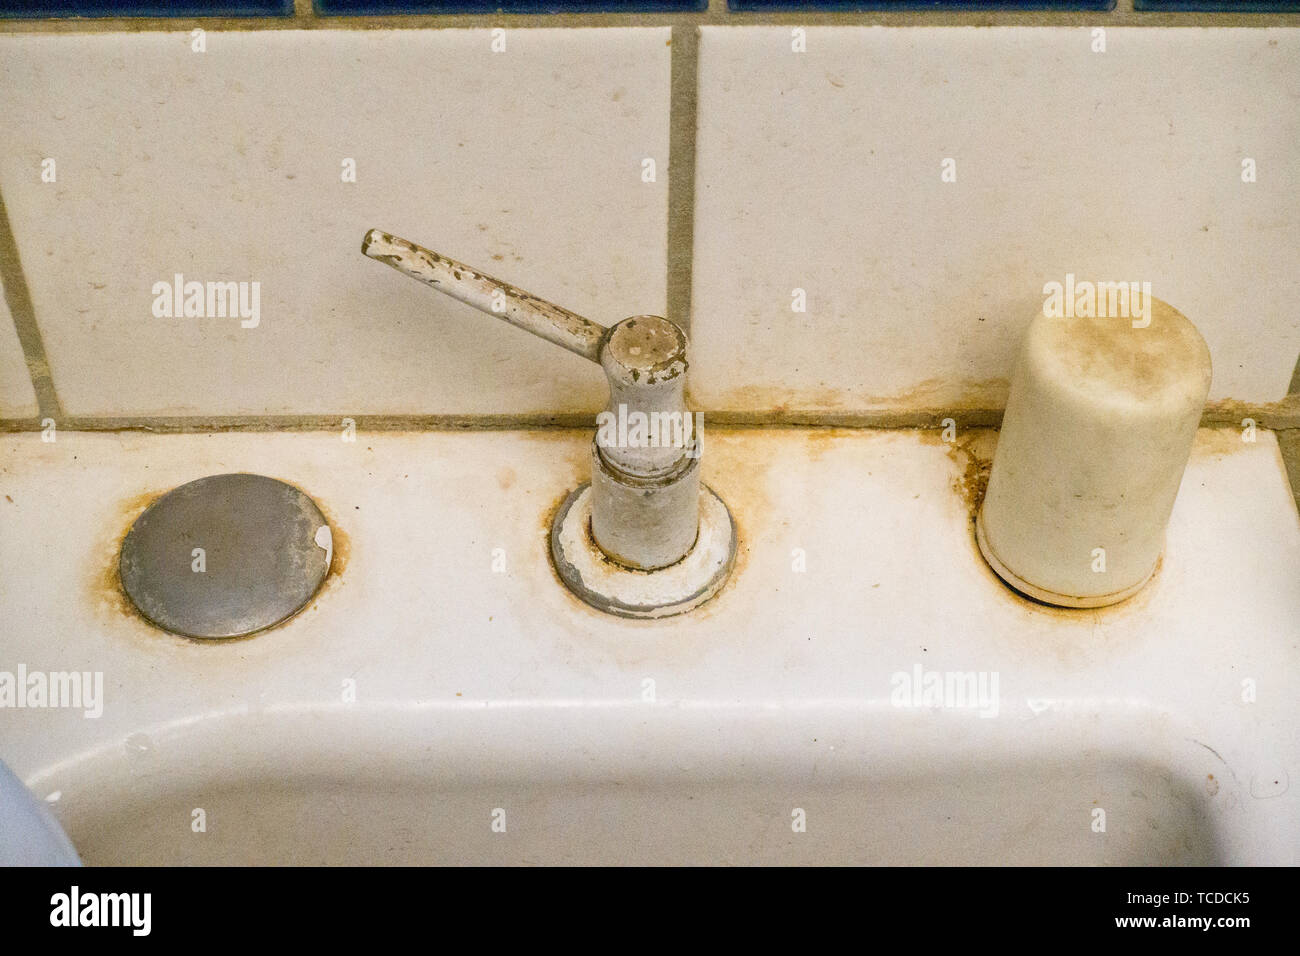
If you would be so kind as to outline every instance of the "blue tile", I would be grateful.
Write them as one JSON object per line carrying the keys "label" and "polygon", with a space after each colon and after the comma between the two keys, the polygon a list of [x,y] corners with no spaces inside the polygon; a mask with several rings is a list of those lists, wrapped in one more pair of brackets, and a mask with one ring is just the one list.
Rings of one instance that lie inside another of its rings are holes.
{"label": "blue tile", "polygon": [[421,14],[494,12],[501,10],[508,13],[661,12],[700,11],[707,8],[707,0],[434,0],[430,2],[415,0],[315,0],[315,10],[323,15]]}
{"label": "blue tile", "polygon": [[255,16],[287,16],[293,13],[293,0],[180,0],[176,3],[165,0],[0,0],[0,18],[112,17],[179,17],[228,16],[232,17]]}

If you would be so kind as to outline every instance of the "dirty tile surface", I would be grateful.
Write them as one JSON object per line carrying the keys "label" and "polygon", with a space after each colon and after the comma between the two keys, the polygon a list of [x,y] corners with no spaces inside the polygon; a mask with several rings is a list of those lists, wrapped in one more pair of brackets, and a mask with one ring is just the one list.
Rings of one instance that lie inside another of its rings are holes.
{"label": "dirty tile surface", "polygon": [[[59,392],[68,413],[81,415],[448,414],[541,414],[600,408],[604,389],[601,373],[578,359],[427,289],[360,255],[361,237],[372,226],[402,235],[604,323],[665,308],[669,29],[511,30],[497,53],[489,30],[207,32],[205,52],[194,52],[189,32],[0,37],[0,180]],[[205,284],[201,314],[166,317],[165,290],[177,277]],[[246,309],[223,318],[224,287],[209,307],[208,282],[244,283]],[[55,182],[43,182],[44,160],[54,160]],[[647,159],[656,163],[654,182],[642,181]]]}
{"label": "dirty tile surface", "polygon": [[[1272,403],[1284,397],[1300,350],[1300,158],[1300,29],[1109,29],[1101,53],[1089,28],[807,28],[805,53],[792,52],[791,27],[705,27],[701,37],[693,312],[695,355],[691,393],[702,407],[746,411],[997,407],[1002,404],[1020,336],[1042,303],[1047,282],[1141,281],[1197,323],[1214,356],[1213,398]],[[1256,181],[1243,182],[1247,160]]]}

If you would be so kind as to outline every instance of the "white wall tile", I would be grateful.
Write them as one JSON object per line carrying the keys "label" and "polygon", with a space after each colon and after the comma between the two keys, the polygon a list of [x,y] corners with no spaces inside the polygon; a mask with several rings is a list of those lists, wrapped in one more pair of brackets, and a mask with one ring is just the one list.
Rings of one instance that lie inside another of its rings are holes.
{"label": "white wall tile", "polygon": [[[73,415],[542,413],[600,407],[604,378],[594,366],[444,297],[359,254],[361,237],[373,225],[431,247],[602,322],[664,310],[670,33],[666,29],[510,30],[505,53],[492,53],[487,30],[208,32],[206,53],[191,53],[188,33],[0,36],[0,180],[62,402]],[[151,287],[179,272],[190,279],[261,282],[261,325],[247,330],[232,318],[155,319]],[[41,183],[41,160],[57,159],[57,184]],[[341,183],[341,160],[357,160],[358,183]],[[642,183],[642,159],[656,159],[658,182]]]}
{"label": "white wall tile", "polygon": [[[1085,28],[808,28],[806,53],[791,52],[791,27],[707,27],[702,30],[695,230],[692,396],[704,408],[892,409],[971,402],[1001,404],[1022,331],[1042,304],[1044,282],[1066,278],[1142,280],[1196,323],[1211,347],[1215,369],[1211,397],[1266,402],[1285,396],[1300,342],[1300,29],[1111,29],[1105,53],[1094,53]],[[1258,182],[1243,184],[1240,165],[1246,156],[1257,163]],[[807,314],[792,313],[791,289],[807,291]],[[941,183],[941,160],[956,159],[957,182]]]}
{"label": "white wall tile", "polygon": [[23,418],[34,417],[38,412],[35,394],[29,373],[13,321],[7,306],[2,285],[0,285],[0,418]]}

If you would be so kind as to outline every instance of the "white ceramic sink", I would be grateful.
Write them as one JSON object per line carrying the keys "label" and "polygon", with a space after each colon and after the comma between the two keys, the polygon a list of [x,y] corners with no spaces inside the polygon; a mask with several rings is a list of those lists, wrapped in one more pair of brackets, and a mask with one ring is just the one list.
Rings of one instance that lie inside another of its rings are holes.
{"label": "white ceramic sink", "polygon": [[[1236,431],[1201,431],[1180,493],[1160,571],[1136,599],[1098,611],[1056,611],[1010,593],[980,559],[970,528],[972,457],[931,432],[710,429],[703,475],[734,511],[742,540],[737,569],[722,595],[688,616],[650,623],[615,619],[588,608],[558,584],[545,549],[551,511],[585,475],[589,435],[578,431],[360,434],[353,444],[332,433],[183,435],[61,433],[53,445],[32,434],[3,436],[0,670],[93,670],[105,675],[102,717],[71,709],[0,709],[0,756],[51,806],[87,863],[1171,863],[1300,863],[1300,805],[1294,788],[1300,744],[1294,685],[1300,653],[1300,525],[1271,433],[1245,445]],[[314,603],[287,624],[244,641],[203,645],[159,633],[130,612],[111,582],[117,543],[150,496],[205,474],[252,470],[295,483],[314,497],[335,525],[337,568]],[[901,707],[916,674],[983,678],[983,699]],[[996,436],[971,432],[958,440],[986,458]]]}

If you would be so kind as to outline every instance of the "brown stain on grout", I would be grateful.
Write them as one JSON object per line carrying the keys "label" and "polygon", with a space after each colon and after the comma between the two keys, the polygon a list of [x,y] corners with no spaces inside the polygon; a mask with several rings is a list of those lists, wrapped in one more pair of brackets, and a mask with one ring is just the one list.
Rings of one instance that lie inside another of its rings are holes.
{"label": "brown stain on grout", "polygon": [[[688,401],[689,406],[703,416],[705,425],[752,428],[795,427],[871,429],[941,428],[946,418],[952,418],[959,428],[999,427],[1006,398],[1003,380],[995,379],[973,385],[974,390],[958,401],[935,401],[936,382],[923,383],[903,394],[853,399],[860,404],[848,407],[841,392],[831,389],[817,391],[746,387],[727,394],[723,408],[700,408],[698,402]],[[162,415],[129,417],[65,416],[56,422],[65,431],[169,433],[272,432],[338,431],[344,418],[351,418],[360,432],[537,431],[594,428],[597,409],[573,408],[549,413],[499,414],[365,414],[232,416]],[[1256,404],[1224,399],[1206,403],[1199,427],[1237,427],[1247,417],[1266,430],[1300,429],[1300,393],[1277,402]],[[37,432],[41,427],[39,418],[0,418],[0,432]]]}
{"label": "brown stain on grout", "polygon": [[1300,429],[1300,393],[1293,393],[1276,402],[1268,403],[1250,403],[1232,399],[1218,399],[1206,403],[1201,418],[1201,427],[1240,427],[1242,419],[1252,419],[1261,428],[1273,430]]}
{"label": "brown stain on grout", "polygon": [[725,409],[735,409],[734,414],[779,414],[796,412],[833,414],[842,413],[865,415],[903,415],[937,411],[955,417],[962,413],[1003,407],[1009,392],[1009,380],[1002,378],[963,381],[940,377],[923,380],[909,387],[886,393],[865,395],[849,394],[845,389],[833,387],[793,388],[769,385],[746,385],[725,390],[715,403]]}

